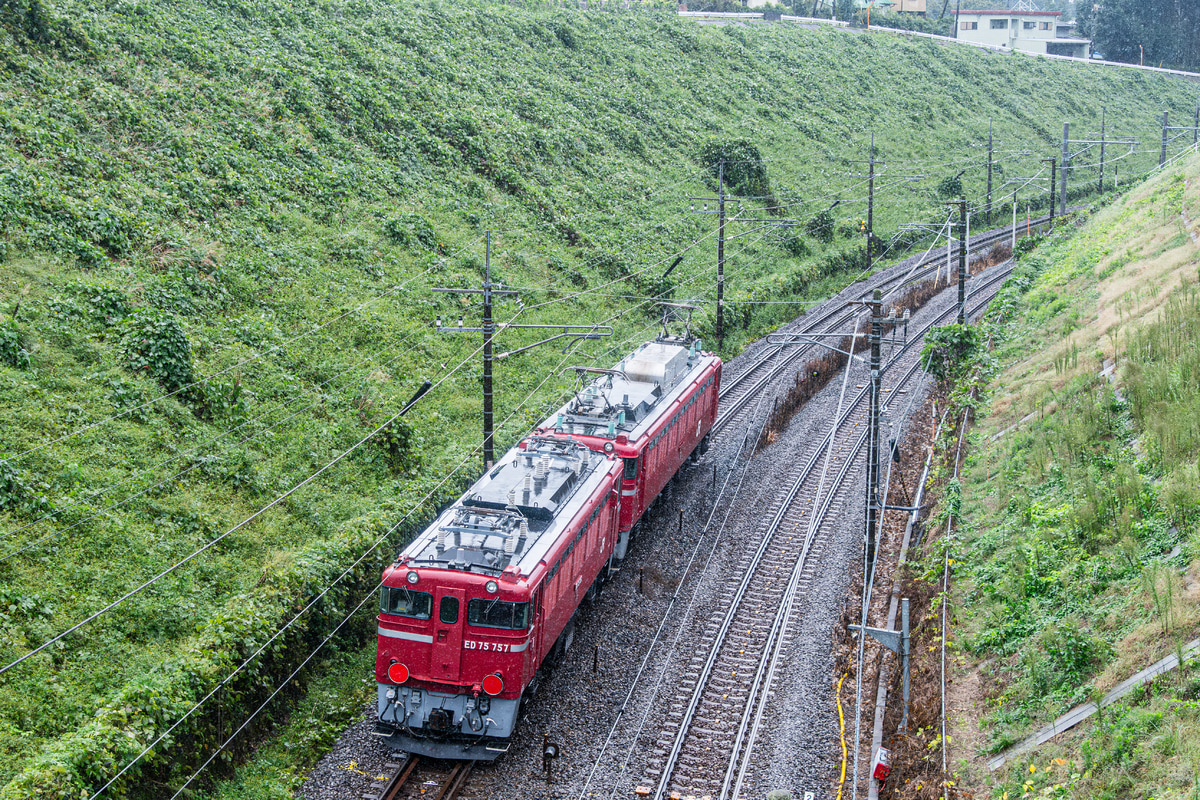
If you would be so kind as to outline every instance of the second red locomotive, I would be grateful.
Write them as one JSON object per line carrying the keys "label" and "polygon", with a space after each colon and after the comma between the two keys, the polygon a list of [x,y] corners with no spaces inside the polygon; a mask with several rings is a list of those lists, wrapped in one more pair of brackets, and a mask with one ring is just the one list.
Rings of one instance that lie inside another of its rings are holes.
{"label": "second red locomotive", "polygon": [[699,343],[659,337],[595,379],[534,434],[514,448],[410,544],[384,573],[377,631],[378,734],[396,749],[441,758],[492,759],[507,750],[522,698],[535,692],[543,665],[564,653],[573,642],[576,613],[583,598],[596,589],[626,552],[630,530],[687,457],[702,448],[716,416],[721,360],[700,350]]}

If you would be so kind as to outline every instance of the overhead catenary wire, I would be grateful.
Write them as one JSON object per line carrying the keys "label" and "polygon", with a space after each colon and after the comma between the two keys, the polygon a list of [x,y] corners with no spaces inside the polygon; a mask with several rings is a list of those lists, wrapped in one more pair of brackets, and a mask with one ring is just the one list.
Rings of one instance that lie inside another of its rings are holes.
{"label": "overhead catenary wire", "polygon": [[[0,668],[0,675],[27,660],[51,645],[110,611],[128,599],[138,594],[208,550],[230,535],[254,521],[339,463],[401,416],[410,406],[406,406],[353,445],[344,450],[318,469],[253,513],[196,549],[191,553],[143,582],[77,623]],[[473,358],[473,352],[429,388],[435,389],[447,380]],[[483,350],[481,344],[476,352]]]}
{"label": "overhead catenary wire", "polygon": [[[442,481],[414,504],[413,508],[374,542],[368,549],[262,645],[169,727],[93,794],[89,800],[93,800],[101,794],[208,700],[267,648],[276,639],[319,601],[338,583],[373,552],[418,509],[468,463],[472,462],[481,448],[481,443],[457,464]],[[557,370],[551,370],[497,428],[502,429],[527,405],[544,384],[557,374]],[[635,310],[631,308],[620,311],[603,322],[609,322]],[[559,366],[569,358],[571,354],[565,354]],[[361,602],[351,615],[362,607]],[[328,638],[318,648],[323,647]]]}
{"label": "overhead catenary wire", "polygon": [[321,324],[253,356],[199,378],[188,384],[134,406],[126,408],[117,413],[86,425],[8,457],[0,459],[0,463],[13,463],[50,446],[82,434],[108,423],[128,416],[169,398],[176,397],[210,380],[260,360],[273,353],[280,351],[288,345],[319,332],[375,303],[394,294],[418,279],[430,273],[433,268],[429,268],[390,288],[386,291],[361,302],[356,306]]}
{"label": "overhead catenary wire", "polygon": [[[336,578],[309,601],[306,605],[204,696],[102,786],[92,794],[90,800],[99,796],[181,724],[264,651],[273,642],[321,600],[332,588],[338,584],[377,549],[417,511],[457,474],[472,463],[482,448],[481,443],[460,460],[440,482],[414,503],[411,509],[380,536],[349,566]],[[520,403],[498,426],[498,431],[512,421],[544,384],[557,373],[553,370],[547,372],[541,383],[527,394],[524,402]],[[626,310],[614,316],[630,312]],[[562,361],[570,357],[568,353]]]}
{"label": "overhead catenary wire", "polygon": [[[0,668],[2,674],[104,614],[131,597],[139,593],[209,549],[232,533],[240,529],[311,482],[367,442],[398,417],[403,411],[391,418],[319,469],[254,513],[172,565],[79,622],[4,666]],[[437,381],[436,388],[465,366],[483,348],[483,344]],[[514,320],[528,309],[521,309],[509,322]]]}
{"label": "overhead catenary wire", "polygon": [[[206,441],[201,443],[158,464],[138,472],[117,483],[100,490],[98,494],[94,493],[89,494],[87,501],[89,502],[113,489],[126,484],[144,474],[165,464],[178,460],[198,451],[201,448],[228,435],[230,433],[260,419],[270,413],[293,402],[304,394],[314,391],[328,384],[335,378],[339,377],[355,367],[352,367],[325,381],[312,389],[308,390],[289,401],[278,404],[271,409],[263,412],[253,419],[245,421],[234,428],[226,432],[210,438]],[[17,554],[58,536],[106,513],[111,512],[114,506],[110,505],[99,511],[75,523],[68,528],[51,534],[33,543],[0,557],[0,562],[8,559]],[[9,537],[34,525],[52,518],[76,506],[85,501],[81,499],[67,506],[57,508],[47,514],[20,527],[9,532]],[[169,478],[167,478],[135,495],[120,502],[118,506],[123,504],[154,489],[199,467],[201,465],[197,464],[189,468],[180,472]],[[271,427],[259,432],[253,436],[241,440],[238,444],[243,444],[259,435],[261,435],[282,423],[282,420]],[[400,347],[406,342],[411,340],[418,333],[414,331],[401,343]],[[281,347],[295,341],[301,337],[294,337],[280,345]],[[647,239],[654,233],[651,232],[641,238],[643,242]],[[360,365],[370,359],[364,359],[354,366]],[[253,359],[249,359],[241,363],[248,363]],[[658,223],[652,227],[661,227]],[[392,363],[398,359],[394,359],[387,363]],[[321,328],[318,328],[308,332],[310,333]],[[137,409],[127,409],[127,411],[132,411]],[[407,285],[407,282],[401,285],[402,286]],[[289,419],[297,415],[293,414]]]}
{"label": "overhead catenary wire", "polygon": [[[415,331],[398,344],[383,347],[321,383],[303,390],[288,400],[280,402],[252,417],[156,464],[133,473],[122,480],[89,493],[86,499],[80,499],[68,505],[56,507],[50,512],[6,533],[4,538],[10,538],[30,527],[49,520],[86,502],[90,503],[109,492],[127,484],[139,477],[166,465],[185,458],[251,424],[260,421],[269,415],[294,403],[304,397],[319,391],[337,379],[369,362],[386,350],[403,347],[416,336]],[[116,503],[104,506],[105,513],[189,473],[200,467],[198,463]],[[314,403],[238,441],[235,445],[218,449],[218,454],[227,452],[235,446],[240,446],[276,428],[281,424],[317,404]],[[98,512],[73,524],[56,535],[73,529],[99,516],[102,512]],[[373,369],[380,369],[388,366],[406,354],[402,351],[400,355],[373,365]],[[0,563],[8,559],[12,554],[0,556]]]}

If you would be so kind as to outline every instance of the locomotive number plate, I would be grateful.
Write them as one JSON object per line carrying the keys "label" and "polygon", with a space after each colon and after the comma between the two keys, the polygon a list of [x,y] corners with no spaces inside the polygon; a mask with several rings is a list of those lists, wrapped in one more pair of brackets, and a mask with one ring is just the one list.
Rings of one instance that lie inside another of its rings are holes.
{"label": "locomotive number plate", "polygon": [[469,650],[474,650],[500,652],[510,652],[513,646],[507,643],[500,643],[481,641],[464,640],[464,649]]}

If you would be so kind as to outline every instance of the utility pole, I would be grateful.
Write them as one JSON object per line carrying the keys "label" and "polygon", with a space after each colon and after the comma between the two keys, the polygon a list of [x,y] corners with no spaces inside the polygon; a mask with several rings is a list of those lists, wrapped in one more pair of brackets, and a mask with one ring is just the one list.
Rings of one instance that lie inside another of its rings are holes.
{"label": "utility pole", "polygon": [[868,207],[866,241],[866,269],[870,270],[872,263],[873,237],[873,190],[875,170],[874,143],[874,135],[872,131],[869,156],[868,193]]}
{"label": "utility pole", "polygon": [[986,213],[987,223],[990,225],[992,221],[992,201],[993,179],[993,121],[989,118],[988,166],[987,164],[987,182]]}
{"label": "utility pole", "polygon": [[875,548],[875,539],[879,518],[879,440],[880,436],[881,336],[882,319],[881,308],[882,291],[875,288],[870,306],[871,313],[870,328],[870,408],[868,452],[868,481],[865,580],[869,581],[876,555]]}
{"label": "utility pole", "polygon": [[[800,224],[794,220],[768,217],[764,218],[755,218],[743,216],[740,204],[741,199],[750,199],[763,200],[765,197],[739,198],[739,212],[730,217],[726,214],[726,198],[724,175],[726,162],[723,157],[718,163],[718,192],[715,211],[709,210],[709,203],[714,201],[712,197],[692,197],[691,211],[697,213],[716,214],[718,218],[717,241],[716,325],[715,330],[719,350],[723,347],[724,329],[724,316],[725,248],[727,241],[746,235],[746,232],[727,236],[726,231],[726,223],[765,223],[764,227],[787,227]],[[704,202],[703,210],[697,210],[696,201]],[[678,262],[668,269],[664,277],[676,266]]]}
{"label": "utility pole", "polygon": [[[868,174],[855,176],[868,178],[868,202],[866,226],[866,259],[868,268],[872,265],[874,256],[873,236],[874,184],[874,179],[876,175],[876,167],[886,163],[877,161],[875,156],[874,137],[873,131],[871,135],[869,158],[864,161],[858,160],[851,163],[868,163]],[[898,178],[908,180],[919,180],[926,176],[911,174],[892,174],[884,173],[880,177]]]}
{"label": "utility pole", "polygon": [[718,185],[718,238],[716,304],[716,335],[718,342],[718,352],[723,348],[723,300],[724,266],[725,224],[726,223],[724,181],[724,173],[725,161],[722,157],[719,164]]}
{"label": "utility pole", "polygon": [[966,325],[965,310],[966,255],[969,244],[967,240],[967,204],[965,197],[958,201],[960,216],[960,229],[965,233],[959,247],[958,270],[958,312],[957,321],[959,325]]}
{"label": "utility pole", "polygon": [[611,335],[612,330],[610,326],[502,324],[502,329],[561,329],[562,333],[510,352],[493,355],[493,340],[497,330],[493,315],[493,299],[499,297],[518,296],[518,291],[503,288],[503,284],[492,283],[490,273],[491,231],[486,233],[485,268],[485,277],[479,289],[433,288],[434,293],[482,295],[483,302],[482,317],[482,327],[464,327],[461,314],[457,326],[443,326],[440,315],[435,319],[435,327],[438,333],[483,333],[483,461],[485,470],[491,469],[494,463],[493,393],[493,362],[543,343],[566,337],[578,339],[595,339]]}
{"label": "utility pole", "polygon": [[1102,106],[1102,120],[1100,140],[1098,192],[1098,193],[1103,194],[1104,172],[1105,144],[1105,124],[1106,108]]}
{"label": "utility pole", "polygon": [[1018,198],[1017,194],[1018,190],[1014,188],[1012,204],[1012,226],[1011,249],[1015,251],[1017,235],[1017,214]]}
{"label": "utility pole", "polygon": [[1165,165],[1168,139],[1168,116],[1169,112],[1163,111],[1162,134],[1160,157],[1160,167]]}
{"label": "utility pole", "polygon": [[485,471],[494,465],[493,418],[493,342],[495,331],[493,312],[493,297],[517,296],[517,291],[504,289],[501,284],[492,284],[490,274],[491,230],[486,232],[485,275],[480,289],[433,288],[433,292],[456,294],[481,294],[483,301],[483,322],[481,328],[464,327],[460,315],[458,327],[442,327],[438,316],[436,325],[438,332],[460,332],[469,333],[479,332],[483,334],[483,456]]}
{"label": "utility pole", "polygon": [[1049,216],[1049,227],[1053,229],[1055,198],[1056,168],[1056,159],[1053,157],[1046,159],[1042,159],[1043,162],[1049,161],[1051,166],[1050,187]]}
{"label": "utility pole", "polygon": [[1069,167],[1069,160],[1070,156],[1068,147],[1069,135],[1069,123],[1064,123],[1063,130],[1062,158],[1060,174],[1061,174],[1060,209],[1060,214],[1065,216],[1066,212],[1067,196],[1067,183]]}

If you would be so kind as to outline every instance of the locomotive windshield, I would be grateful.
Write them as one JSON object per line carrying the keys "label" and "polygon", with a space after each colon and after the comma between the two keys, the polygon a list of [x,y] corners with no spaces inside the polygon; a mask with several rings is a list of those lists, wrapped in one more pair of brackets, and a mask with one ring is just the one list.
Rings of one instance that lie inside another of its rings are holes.
{"label": "locomotive windshield", "polygon": [[471,599],[468,604],[468,621],[470,625],[518,630],[525,629],[528,625],[528,603],[520,603],[496,600],[478,599]]}
{"label": "locomotive windshield", "polygon": [[411,590],[405,587],[391,587],[383,586],[381,592],[381,613],[391,614],[425,620],[431,618],[432,604],[432,595],[425,592]]}

